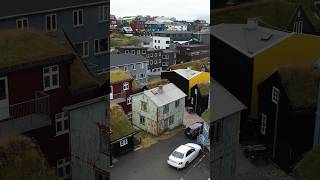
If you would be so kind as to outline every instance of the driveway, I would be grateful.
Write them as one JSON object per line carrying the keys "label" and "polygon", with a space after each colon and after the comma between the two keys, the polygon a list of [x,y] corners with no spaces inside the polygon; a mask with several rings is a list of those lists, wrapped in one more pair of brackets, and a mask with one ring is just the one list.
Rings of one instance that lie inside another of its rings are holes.
{"label": "driveway", "polygon": [[169,166],[166,161],[168,157],[176,147],[180,146],[179,145],[194,141],[188,139],[184,137],[183,130],[171,138],[160,142],[148,148],[138,150],[127,154],[117,158],[117,162],[113,165],[115,166],[110,170],[112,180],[177,180],[207,180],[209,176],[209,153],[203,153],[196,159],[186,168],[181,170],[178,170]]}
{"label": "driveway", "polygon": [[196,122],[202,122],[205,120],[203,119],[195,113],[190,113],[185,110],[184,111],[184,115],[183,124],[184,126],[188,126]]}

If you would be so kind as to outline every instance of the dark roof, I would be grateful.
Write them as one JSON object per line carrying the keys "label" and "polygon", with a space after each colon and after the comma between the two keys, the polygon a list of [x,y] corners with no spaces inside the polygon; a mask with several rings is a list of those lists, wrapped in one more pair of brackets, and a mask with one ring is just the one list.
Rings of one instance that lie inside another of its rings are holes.
{"label": "dark roof", "polygon": [[190,31],[157,31],[153,33],[169,34],[192,34],[192,32]]}
{"label": "dark roof", "polygon": [[108,0],[56,0],[58,1],[50,0],[10,0],[3,3],[1,3],[0,10],[0,19],[5,18],[21,15],[31,14],[35,14],[41,12],[47,11],[51,11],[55,9],[62,9],[70,7],[74,7],[78,6],[78,7],[91,4],[106,4],[110,1]]}
{"label": "dark roof", "polygon": [[213,112],[211,116],[212,121],[215,121],[223,118],[228,117],[228,116],[243,110],[246,109],[245,105],[244,105],[229,92],[216,81],[212,78],[210,84],[210,89],[212,90],[213,98],[213,107],[211,108]]}
{"label": "dark roof", "polygon": [[185,44],[181,45],[177,45],[177,47],[192,47],[190,48],[195,47],[210,47],[208,45],[202,44],[190,44],[186,45],[188,44]]}
{"label": "dark roof", "polygon": [[128,54],[110,54],[110,64],[111,68],[113,66],[117,66],[127,64],[135,63],[140,62],[144,62],[148,61],[147,59],[142,56],[138,55]]}
{"label": "dark roof", "polygon": [[147,47],[133,46],[120,46],[119,49],[149,49]]}
{"label": "dark roof", "polygon": [[319,71],[316,71],[312,65],[298,64],[300,65],[290,65],[279,68],[278,71],[279,76],[288,97],[291,105],[293,109],[315,109],[316,105],[318,90],[318,84],[320,75]]}

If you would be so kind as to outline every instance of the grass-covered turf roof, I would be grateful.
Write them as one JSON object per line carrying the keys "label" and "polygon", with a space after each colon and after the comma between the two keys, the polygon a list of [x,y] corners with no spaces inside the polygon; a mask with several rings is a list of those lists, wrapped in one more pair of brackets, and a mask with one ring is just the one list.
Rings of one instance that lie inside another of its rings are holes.
{"label": "grass-covered turf roof", "polygon": [[202,96],[203,95],[209,95],[209,90],[210,92],[209,87],[209,82],[208,81],[205,81],[197,83],[197,85]]}
{"label": "grass-covered turf roof", "polygon": [[12,66],[17,65],[28,63],[33,63],[37,61],[45,60],[48,58],[54,57],[62,55],[71,54],[72,51],[64,47],[61,43],[56,37],[55,35],[48,33],[38,31],[34,30],[27,31],[9,30],[0,30],[0,68],[4,68]]}
{"label": "grass-covered turf roof", "polygon": [[208,70],[210,70],[208,62],[208,58],[205,58],[205,59],[193,61],[188,62],[174,65],[172,65],[169,67],[171,70],[182,69],[187,69],[189,67],[193,70],[200,71],[202,66],[205,65]]}
{"label": "grass-covered turf roof", "polygon": [[138,37],[134,36],[126,36],[120,33],[114,32],[112,33],[111,33],[110,37],[110,41],[111,47],[119,47],[124,46],[133,45],[135,46],[139,44],[139,40]]}
{"label": "grass-covered turf roof", "polygon": [[286,91],[288,97],[290,101],[291,105],[295,110],[304,109],[312,109],[316,107],[319,77],[319,71],[314,70],[312,65],[298,64],[300,65],[291,65],[282,67],[278,69],[279,76]]}
{"label": "grass-covered turf roof", "polygon": [[314,6],[312,0],[267,0],[261,4],[260,4],[238,8],[231,9],[224,11],[220,11],[216,10],[212,11],[211,16],[213,24],[228,23],[238,23],[242,24],[246,23],[248,18],[252,18],[259,17],[265,22],[264,26],[271,27],[276,27],[282,29],[286,29],[294,14],[299,5],[301,5],[308,17],[316,28],[319,29],[320,23],[316,18],[313,12]]}
{"label": "grass-covered turf roof", "polygon": [[320,176],[320,146],[317,146],[312,150],[307,153],[306,154],[304,158],[299,162],[297,164],[293,171],[295,173],[293,173],[296,179],[299,180],[318,180]]}
{"label": "grass-covered turf roof", "polygon": [[154,80],[150,82],[147,83],[146,86],[147,89],[152,89],[158,87],[160,85],[165,85],[170,83],[170,81],[166,79],[162,79],[160,80]]}
{"label": "grass-covered turf roof", "polygon": [[123,137],[130,134],[134,132],[134,130],[132,125],[128,119],[121,106],[115,103],[111,103],[110,106],[110,123],[111,137],[111,141],[113,141]]}
{"label": "grass-covered turf roof", "polygon": [[209,125],[211,121],[210,116],[210,109],[206,109],[202,114],[201,116]]}
{"label": "grass-covered turf roof", "polygon": [[110,72],[110,83],[112,84],[117,82],[121,82],[127,80],[132,80],[133,78],[129,72],[118,70],[113,70],[111,71]]}

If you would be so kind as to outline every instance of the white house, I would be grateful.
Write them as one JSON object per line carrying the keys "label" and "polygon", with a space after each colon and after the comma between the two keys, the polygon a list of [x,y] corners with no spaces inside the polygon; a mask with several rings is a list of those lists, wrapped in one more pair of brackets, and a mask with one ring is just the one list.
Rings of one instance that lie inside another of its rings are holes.
{"label": "white house", "polygon": [[152,36],[151,47],[151,48],[160,49],[169,49],[170,47],[170,37],[164,37],[156,36]]}

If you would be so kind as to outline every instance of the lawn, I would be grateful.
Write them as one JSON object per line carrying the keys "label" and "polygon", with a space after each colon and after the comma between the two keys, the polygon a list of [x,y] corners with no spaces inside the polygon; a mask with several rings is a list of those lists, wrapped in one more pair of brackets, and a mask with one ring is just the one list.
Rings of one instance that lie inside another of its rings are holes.
{"label": "lawn", "polygon": [[115,48],[117,47],[133,45],[136,46],[139,44],[139,40],[138,37],[134,36],[130,36],[130,37],[122,35],[124,34],[118,33],[112,33],[110,37],[110,41],[111,47]]}

